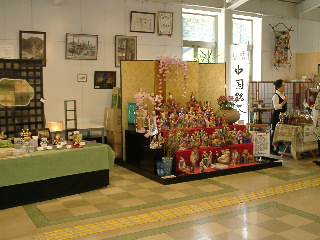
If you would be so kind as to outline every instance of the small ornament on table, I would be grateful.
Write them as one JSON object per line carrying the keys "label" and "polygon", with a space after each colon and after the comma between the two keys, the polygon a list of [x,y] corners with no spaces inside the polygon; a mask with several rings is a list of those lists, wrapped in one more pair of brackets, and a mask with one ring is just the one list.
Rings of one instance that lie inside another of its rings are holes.
{"label": "small ornament on table", "polygon": [[31,139],[31,135],[32,135],[30,131],[28,130],[30,129],[22,129],[20,133],[20,137],[22,141],[27,142],[29,142]]}
{"label": "small ornament on table", "polygon": [[6,140],[7,138],[7,136],[4,131],[1,131],[0,134],[0,140]]}
{"label": "small ornament on table", "polygon": [[82,141],[82,134],[79,133],[79,131],[74,131],[73,134],[72,138],[73,140],[73,146],[76,147],[80,147],[82,144],[81,145]]}
{"label": "small ornament on table", "polygon": [[208,168],[211,164],[209,166],[209,155],[206,151],[204,152],[203,153],[202,158],[199,165],[200,167],[200,171],[203,172],[207,169],[208,169]]}
{"label": "small ornament on table", "polygon": [[231,162],[233,166],[239,165],[240,163],[240,155],[238,151],[237,150],[233,150],[232,153],[231,160],[232,158]]}
{"label": "small ornament on table", "polygon": [[253,162],[253,156],[249,153],[248,149],[244,149],[242,154],[241,156],[241,160],[242,164],[247,164]]}
{"label": "small ornament on table", "polygon": [[41,137],[40,143],[40,147],[43,147],[41,148],[46,149],[47,145],[48,147],[49,142],[47,138],[43,137],[42,139]]}
{"label": "small ornament on table", "polygon": [[223,151],[222,154],[218,159],[218,161],[219,163],[228,165],[230,162],[230,156],[231,158],[230,154],[231,155],[229,150],[227,149]]}
{"label": "small ornament on table", "polygon": [[217,163],[220,156],[219,155],[219,154],[217,150],[213,157],[213,164],[216,164]]}
{"label": "small ornament on table", "polygon": [[190,156],[190,164],[191,162],[190,168],[190,172],[193,173],[195,172],[196,164],[197,160],[198,162],[199,155],[198,157],[198,152],[196,148],[195,147]]}
{"label": "small ornament on table", "polygon": [[186,172],[187,168],[185,161],[185,160],[181,155],[180,157],[180,161],[179,159],[178,167],[179,171],[184,172]]}

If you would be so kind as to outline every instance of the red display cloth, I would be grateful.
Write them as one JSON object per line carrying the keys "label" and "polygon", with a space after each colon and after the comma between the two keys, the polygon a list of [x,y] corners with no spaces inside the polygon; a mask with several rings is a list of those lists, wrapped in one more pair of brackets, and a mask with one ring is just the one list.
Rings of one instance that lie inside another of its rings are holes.
{"label": "red display cloth", "polygon": [[[227,168],[222,170],[230,169],[234,169],[248,166],[253,166],[258,164],[256,163],[250,163],[248,164],[242,164],[234,166],[230,166]],[[188,175],[200,174],[202,173],[199,167],[196,167],[195,171],[192,173],[188,171],[183,174]],[[211,168],[207,168],[209,169],[204,170],[204,173],[208,173],[213,172],[220,171],[220,169]]]}
{"label": "red display cloth", "polygon": [[[198,150],[199,157],[197,162],[196,163],[197,168],[202,158],[203,153],[211,151],[213,153],[213,157],[218,151],[220,157],[221,151],[224,150],[229,149],[231,153],[233,150],[237,150],[241,156],[244,150],[248,150],[248,151],[252,156],[253,152],[253,143],[249,143],[251,144],[236,144],[227,146],[219,147],[200,147]],[[179,172],[179,161],[182,156],[185,161],[186,165],[190,165],[190,156],[192,152],[192,150],[178,150],[176,153],[176,172]]]}
{"label": "red display cloth", "polygon": [[[203,130],[209,135],[211,135],[217,130],[222,128],[222,126],[221,127],[217,127],[203,128],[200,127],[198,128],[180,129],[182,130],[191,134],[191,133]],[[234,130],[238,131],[240,130],[242,131],[246,131],[246,125],[239,125],[235,124],[233,125],[229,125],[229,129],[232,130],[236,129]],[[162,136],[165,138],[167,138],[169,134],[170,131],[168,130],[162,130]],[[176,132],[176,129],[174,129],[173,132]]]}

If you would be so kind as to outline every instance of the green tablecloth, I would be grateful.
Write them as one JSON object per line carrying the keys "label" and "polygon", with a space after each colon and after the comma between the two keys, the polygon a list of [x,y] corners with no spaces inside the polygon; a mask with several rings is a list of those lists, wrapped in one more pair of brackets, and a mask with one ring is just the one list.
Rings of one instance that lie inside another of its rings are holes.
{"label": "green tablecloth", "polygon": [[51,150],[34,152],[27,156],[11,158],[0,159],[0,187],[36,181],[76,174],[113,168],[115,155],[112,149],[108,145],[100,144],[88,144],[84,148],[74,149]]}

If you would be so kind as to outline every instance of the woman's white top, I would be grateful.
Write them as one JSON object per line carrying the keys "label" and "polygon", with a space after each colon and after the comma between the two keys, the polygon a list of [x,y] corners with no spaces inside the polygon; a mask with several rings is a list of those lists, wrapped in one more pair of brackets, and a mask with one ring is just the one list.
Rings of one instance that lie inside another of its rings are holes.
{"label": "woman's white top", "polygon": [[276,89],[276,94],[274,94],[273,98],[272,96],[273,107],[275,110],[279,110],[282,109],[283,106],[279,103],[279,96],[283,99],[285,99],[285,95],[277,90]]}

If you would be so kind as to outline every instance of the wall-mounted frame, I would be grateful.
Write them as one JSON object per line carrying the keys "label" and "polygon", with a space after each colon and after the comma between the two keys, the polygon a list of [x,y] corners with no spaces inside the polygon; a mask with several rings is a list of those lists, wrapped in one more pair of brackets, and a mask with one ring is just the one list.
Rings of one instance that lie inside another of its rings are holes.
{"label": "wall-mounted frame", "polygon": [[114,71],[95,71],[94,74],[94,89],[114,89],[112,88],[116,86],[116,72]]}
{"label": "wall-mounted frame", "polygon": [[155,33],[155,13],[141,12],[131,11],[130,16],[130,32],[150,33]]}
{"label": "wall-mounted frame", "polygon": [[46,66],[46,32],[34,31],[19,31],[19,55],[20,59],[29,60],[41,60],[43,66]]}
{"label": "wall-mounted frame", "polygon": [[137,37],[135,36],[130,36],[116,35],[115,38],[115,66],[120,68],[121,60],[137,60]]}
{"label": "wall-mounted frame", "polygon": [[97,60],[98,46],[98,35],[82,34],[76,34],[66,33],[66,42],[65,57],[66,59],[79,60]]}
{"label": "wall-mounted frame", "polygon": [[318,75],[320,78],[320,64],[318,64]]}
{"label": "wall-mounted frame", "polygon": [[77,76],[77,82],[87,82],[87,74],[78,73]]}
{"label": "wall-mounted frame", "polygon": [[164,35],[171,36],[173,33],[173,12],[164,12],[160,11],[162,12],[158,12],[158,17],[157,15],[158,23],[158,35]]}

